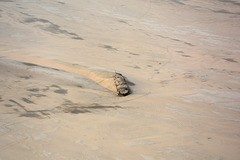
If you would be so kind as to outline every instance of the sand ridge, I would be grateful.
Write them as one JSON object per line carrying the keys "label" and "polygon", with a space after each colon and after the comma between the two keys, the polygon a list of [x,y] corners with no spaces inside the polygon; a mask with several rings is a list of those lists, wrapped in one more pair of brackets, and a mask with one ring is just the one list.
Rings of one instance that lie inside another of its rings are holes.
{"label": "sand ridge", "polygon": [[120,81],[117,83],[121,83],[119,87],[121,87],[121,85],[127,85],[122,87],[124,87],[128,90],[128,85],[124,83],[126,83],[124,78],[119,80],[116,80],[116,76],[121,77],[119,78],[123,77],[121,74],[107,71],[102,71],[90,69],[74,65],[72,65],[60,62],[56,62],[44,59],[36,58],[35,59],[33,58],[27,57],[23,59],[26,61],[21,63],[31,66],[37,65],[41,65],[47,67],[49,67],[62,70],[64,71],[76,73],[84,76],[94,81],[100,85],[112,91],[117,95],[125,95],[129,94],[130,91],[124,91],[121,93],[122,92],[117,89],[116,81]]}

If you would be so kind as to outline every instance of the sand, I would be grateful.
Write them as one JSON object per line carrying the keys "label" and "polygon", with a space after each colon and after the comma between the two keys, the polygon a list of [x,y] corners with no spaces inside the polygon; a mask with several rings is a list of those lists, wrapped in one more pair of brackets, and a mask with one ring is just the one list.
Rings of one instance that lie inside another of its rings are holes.
{"label": "sand", "polygon": [[[82,1],[70,0],[49,1],[45,0],[0,0],[0,160],[17,160],[21,159],[32,160],[179,160],[240,160],[240,34],[239,30],[240,22],[240,1],[236,0],[227,1],[217,0],[210,1],[190,0],[134,0],[126,1],[88,0]],[[124,97],[115,96],[112,75],[120,72],[126,77],[132,93]]]}

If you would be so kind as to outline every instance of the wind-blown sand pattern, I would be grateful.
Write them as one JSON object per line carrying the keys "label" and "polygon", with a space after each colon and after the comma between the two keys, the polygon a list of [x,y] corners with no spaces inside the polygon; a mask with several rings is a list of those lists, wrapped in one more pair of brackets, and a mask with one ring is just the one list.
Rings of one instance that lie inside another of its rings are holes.
{"label": "wind-blown sand pattern", "polygon": [[[132,0],[128,1],[86,0],[60,0],[56,1],[38,0],[0,0],[0,136],[0,160],[17,160],[21,159],[42,160],[140,160],[240,160],[240,34],[239,30],[240,22],[240,0],[214,0],[210,1],[190,0]],[[115,73],[120,73],[126,77],[126,81],[131,89],[131,94],[123,97],[116,96],[113,92],[117,92],[114,79],[118,79]]]}

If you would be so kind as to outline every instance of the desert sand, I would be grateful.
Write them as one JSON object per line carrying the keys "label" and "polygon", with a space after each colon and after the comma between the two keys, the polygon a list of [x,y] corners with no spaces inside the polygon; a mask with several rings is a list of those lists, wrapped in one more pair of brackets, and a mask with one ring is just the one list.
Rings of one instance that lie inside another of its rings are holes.
{"label": "desert sand", "polygon": [[[115,0],[51,0],[0,0],[0,160],[240,160],[240,154],[240,0],[131,0],[127,1]],[[115,95],[111,77],[112,73],[120,73],[125,76],[132,93],[128,96],[120,97]]]}

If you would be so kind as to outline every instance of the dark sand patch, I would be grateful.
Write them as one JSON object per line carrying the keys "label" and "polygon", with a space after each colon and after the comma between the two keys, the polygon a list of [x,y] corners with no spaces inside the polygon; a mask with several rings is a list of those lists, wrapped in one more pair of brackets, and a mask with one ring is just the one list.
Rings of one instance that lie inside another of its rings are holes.
{"label": "dark sand patch", "polygon": [[9,104],[5,104],[6,107],[13,107],[13,105]]}
{"label": "dark sand patch", "polygon": [[185,53],[182,51],[175,51],[178,53]]}
{"label": "dark sand patch", "polygon": [[138,56],[140,54],[129,52],[129,54],[136,56]]}
{"label": "dark sand patch", "polygon": [[229,3],[234,5],[238,5],[239,7],[240,3],[232,0],[217,0],[224,3]]}
{"label": "dark sand patch", "polygon": [[[20,9],[25,9],[27,8],[21,7],[17,7]],[[18,4],[17,3],[17,5],[18,5]]]}
{"label": "dark sand patch", "polygon": [[55,84],[54,84],[49,87],[53,87],[61,89],[61,87]]}
{"label": "dark sand patch", "polygon": [[33,88],[31,89],[27,89],[27,91],[34,92],[39,92],[39,89],[37,88]]}
{"label": "dark sand patch", "polygon": [[172,39],[170,38],[165,36],[159,35],[156,36],[166,39]]}
{"label": "dark sand patch", "polygon": [[34,104],[34,102],[26,98],[22,98],[23,101],[30,104]]}
{"label": "dark sand patch", "polygon": [[196,46],[188,42],[184,42],[184,44],[191,46]]}
{"label": "dark sand patch", "polygon": [[63,89],[59,86],[55,84],[54,84],[49,87],[52,87],[56,88],[58,89],[54,91],[55,93],[62,94],[67,94],[68,92],[68,90],[64,89]]}
{"label": "dark sand patch", "polygon": [[48,97],[46,95],[42,94],[32,94],[28,96],[32,97]]}
{"label": "dark sand patch", "polygon": [[54,92],[60,94],[67,94],[68,92],[68,90],[62,89],[57,89],[59,90],[55,90]]}
{"label": "dark sand patch", "polygon": [[63,112],[66,113],[78,114],[81,113],[90,113],[90,111],[81,107],[73,106],[75,107],[69,107],[64,109]]}
{"label": "dark sand patch", "polygon": [[27,111],[26,107],[15,101],[16,100],[9,99],[9,101],[15,104],[21,108],[25,111],[27,112]]}
{"label": "dark sand patch", "polygon": [[43,25],[39,25],[35,26],[45,31],[55,34],[63,34],[69,36],[70,36],[74,39],[80,40],[84,40],[83,38],[79,37],[79,35],[75,33],[70,32],[66,30],[62,29],[61,28],[59,25],[53,23],[48,20],[40,18],[36,18],[32,17],[31,18],[27,18],[22,22],[20,23],[34,23],[38,22],[39,24],[39,22],[45,24]]}
{"label": "dark sand patch", "polygon": [[192,47],[196,45],[190,44],[192,43],[187,42],[174,38],[164,36],[160,35],[157,35],[157,36],[162,38],[167,39],[178,42],[182,42],[182,43]]}
{"label": "dark sand patch", "polygon": [[53,70],[65,72],[66,71],[55,68],[48,67],[35,64],[32,63],[22,62],[21,63],[27,66],[34,67],[38,67],[42,68],[51,69]]}
{"label": "dark sand patch", "polygon": [[30,76],[19,76],[19,77],[27,80],[28,79],[32,78],[31,74]]}
{"label": "dark sand patch", "polygon": [[0,2],[15,2],[12,0],[0,0]]}
{"label": "dark sand patch", "polygon": [[180,0],[171,0],[172,2],[182,5],[186,5],[184,3],[179,1]]}
{"label": "dark sand patch", "polygon": [[49,118],[49,116],[51,112],[51,110],[36,110],[34,111],[27,111],[24,113],[22,113],[18,116],[22,117],[37,118],[41,119],[44,118]]}
{"label": "dark sand patch", "polygon": [[136,69],[140,69],[142,68],[136,65],[133,67]]}
{"label": "dark sand patch", "polygon": [[43,89],[40,89],[44,92],[48,91],[49,90],[49,86],[45,86],[47,87]]}
{"label": "dark sand patch", "polygon": [[21,112],[16,108],[12,109],[16,112]]}
{"label": "dark sand patch", "polygon": [[40,115],[33,112],[28,112],[26,113],[20,114],[20,117],[25,117],[36,118],[40,118],[41,116]]}
{"label": "dark sand patch", "polygon": [[109,50],[112,50],[117,51],[117,48],[115,48],[109,45],[102,45],[101,47],[105,48]]}
{"label": "dark sand patch", "polygon": [[40,28],[45,31],[47,31],[54,34],[64,34],[70,36],[79,36],[75,33],[69,32],[66,30],[60,29],[60,26],[59,26],[55,24],[51,23],[47,26],[41,25]]}
{"label": "dark sand patch", "polygon": [[65,113],[79,114],[80,113],[90,113],[94,111],[95,110],[99,110],[114,109],[123,108],[120,106],[105,106],[97,104],[93,104],[89,106],[82,106],[81,104],[77,103],[73,103],[73,102],[69,100],[65,100],[65,101],[60,108],[59,106],[58,109],[62,110]]}
{"label": "dark sand patch", "polygon": [[187,57],[192,57],[189,55],[182,55],[180,56]]}
{"label": "dark sand patch", "polygon": [[23,62],[21,63],[28,66],[39,66],[39,65],[31,63]]}
{"label": "dark sand patch", "polygon": [[68,92],[68,90],[64,89],[63,89],[59,86],[55,84],[51,85],[50,87],[56,88],[58,89],[53,91],[56,93],[61,94],[67,94]]}
{"label": "dark sand patch", "polygon": [[[44,118],[44,116],[48,116],[50,114],[48,113],[52,111],[50,110],[40,110],[30,111],[26,109],[26,107],[19,103],[14,100],[10,99],[9,101],[15,104],[21,108],[24,112],[25,113],[22,113],[18,116],[22,117],[26,117],[37,118]],[[17,109],[13,109],[18,112],[20,111]]]}
{"label": "dark sand patch", "polygon": [[36,22],[47,23],[51,23],[51,22],[45,19],[37,18],[27,18],[22,22],[25,23],[32,23]]}
{"label": "dark sand patch", "polygon": [[131,25],[127,22],[128,21],[123,20],[118,20],[118,22],[126,24],[130,26],[133,26]]}
{"label": "dark sand patch", "polygon": [[190,79],[194,78],[193,74],[191,73],[184,73],[184,77],[186,78],[190,78]]}
{"label": "dark sand patch", "polygon": [[136,65],[132,66],[127,65],[125,66],[137,69],[142,69],[140,67]]}
{"label": "dark sand patch", "polygon": [[81,85],[75,85],[79,88],[83,88],[83,86]]}
{"label": "dark sand patch", "polygon": [[0,102],[3,102],[4,101],[0,95]]}
{"label": "dark sand patch", "polygon": [[92,106],[88,106],[83,108],[94,109],[114,109],[121,108],[123,107],[117,106],[105,106],[97,104],[93,104]]}
{"label": "dark sand patch", "polygon": [[229,62],[236,63],[238,63],[238,62],[231,58],[225,58],[223,59]]}
{"label": "dark sand patch", "polygon": [[84,39],[78,36],[77,37],[73,37],[72,39],[79,40],[84,40]]}
{"label": "dark sand patch", "polygon": [[118,20],[118,22],[128,24],[126,21],[122,20]]}
{"label": "dark sand patch", "polygon": [[176,39],[172,38],[174,39],[170,39],[174,41],[180,42],[180,40]]}
{"label": "dark sand patch", "polygon": [[226,14],[239,15],[240,15],[240,12],[236,13],[232,12],[222,9],[220,10],[211,10],[215,13],[219,13]]}
{"label": "dark sand patch", "polygon": [[[20,13],[27,16],[32,16],[30,14],[23,12],[18,12]],[[19,8],[20,8],[20,7],[19,6]]]}

